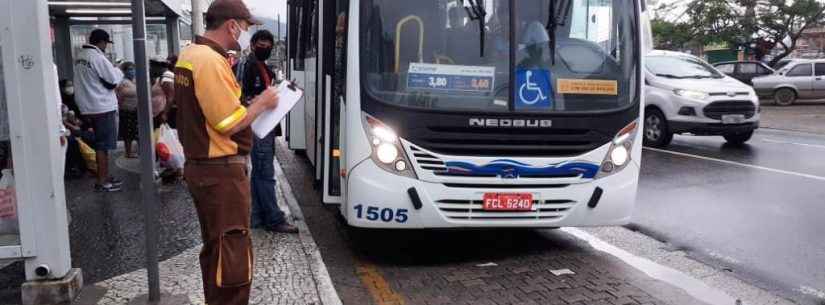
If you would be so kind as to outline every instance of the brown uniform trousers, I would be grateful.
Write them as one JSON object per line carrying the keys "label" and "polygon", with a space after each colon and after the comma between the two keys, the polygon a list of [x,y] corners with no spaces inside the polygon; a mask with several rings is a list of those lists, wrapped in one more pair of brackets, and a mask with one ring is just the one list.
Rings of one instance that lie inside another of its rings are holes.
{"label": "brown uniform trousers", "polygon": [[246,165],[235,159],[222,158],[205,161],[188,161],[185,167],[184,174],[195,204],[201,227],[203,243],[200,260],[206,305],[248,305],[253,269],[253,254],[249,228],[250,224],[250,183]]}

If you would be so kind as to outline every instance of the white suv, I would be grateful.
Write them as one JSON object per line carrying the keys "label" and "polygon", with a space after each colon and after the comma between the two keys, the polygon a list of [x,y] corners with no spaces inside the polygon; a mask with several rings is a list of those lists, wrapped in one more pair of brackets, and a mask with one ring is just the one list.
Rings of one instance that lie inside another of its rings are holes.
{"label": "white suv", "polygon": [[731,144],[742,144],[748,141],[759,125],[759,100],[753,89],[747,85],[718,71],[701,59],[691,55],[677,52],[655,50],[647,54],[645,79],[646,83],[646,94],[644,123],[644,144],[653,147],[663,147],[669,144],[674,134],[684,134],[722,136]]}

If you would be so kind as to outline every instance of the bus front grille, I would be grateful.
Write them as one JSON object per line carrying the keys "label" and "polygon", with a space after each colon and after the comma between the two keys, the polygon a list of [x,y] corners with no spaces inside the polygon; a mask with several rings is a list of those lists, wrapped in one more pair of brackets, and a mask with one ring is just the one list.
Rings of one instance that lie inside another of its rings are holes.
{"label": "bus front grille", "polygon": [[449,199],[436,200],[436,205],[442,214],[448,218],[454,220],[473,220],[496,221],[529,220],[547,220],[560,219],[566,216],[569,212],[578,202],[571,200],[533,200],[533,211],[488,211],[483,209],[483,200]]}
{"label": "bus front grille", "polygon": [[414,138],[416,145],[439,154],[459,156],[497,156],[526,157],[549,156],[555,157],[562,156],[576,156],[594,150],[608,141],[602,136],[590,130],[582,129],[520,129],[514,128],[480,129],[453,127],[435,127],[431,126],[427,129],[432,133]]}

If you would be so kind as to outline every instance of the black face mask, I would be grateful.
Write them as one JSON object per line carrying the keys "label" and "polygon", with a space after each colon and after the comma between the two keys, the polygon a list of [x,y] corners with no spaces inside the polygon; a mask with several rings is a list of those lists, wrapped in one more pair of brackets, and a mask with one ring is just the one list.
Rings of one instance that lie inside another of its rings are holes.
{"label": "black face mask", "polygon": [[263,61],[269,58],[271,54],[272,50],[272,48],[256,48],[254,53],[257,59]]}

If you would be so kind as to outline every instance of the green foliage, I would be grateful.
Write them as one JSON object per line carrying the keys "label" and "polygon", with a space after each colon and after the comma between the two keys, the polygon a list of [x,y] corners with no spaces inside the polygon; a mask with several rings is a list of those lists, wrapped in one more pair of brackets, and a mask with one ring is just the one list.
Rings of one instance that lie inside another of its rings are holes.
{"label": "green foliage", "polygon": [[[772,61],[777,62],[795,50],[798,41],[804,31],[813,27],[825,25],[825,3],[820,0],[692,0],[687,3],[685,12],[671,20],[665,20],[657,15],[653,19],[651,24],[657,47],[671,49],[683,48],[690,44],[703,45],[725,43],[733,47],[742,46],[751,49],[760,59],[772,49],[778,47],[784,51]],[[674,10],[673,6],[663,5],[656,9],[657,13]]]}

